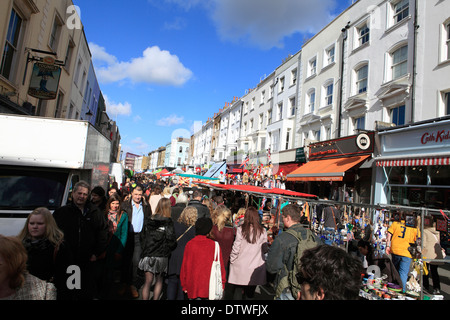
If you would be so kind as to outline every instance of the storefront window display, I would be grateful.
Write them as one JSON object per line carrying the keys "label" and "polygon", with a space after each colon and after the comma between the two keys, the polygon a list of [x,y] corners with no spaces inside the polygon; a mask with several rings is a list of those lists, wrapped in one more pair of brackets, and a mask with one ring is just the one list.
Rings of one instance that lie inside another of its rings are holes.
{"label": "storefront window display", "polygon": [[413,167],[389,167],[385,168],[387,172],[390,195],[389,199],[391,204],[395,204],[444,209],[450,209],[450,179],[447,178],[450,176],[450,166],[417,166]]}

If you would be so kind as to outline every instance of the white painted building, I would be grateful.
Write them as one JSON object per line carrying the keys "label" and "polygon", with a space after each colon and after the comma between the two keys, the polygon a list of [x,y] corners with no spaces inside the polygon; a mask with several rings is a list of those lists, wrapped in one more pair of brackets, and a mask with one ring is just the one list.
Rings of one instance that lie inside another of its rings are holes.
{"label": "white painted building", "polygon": [[310,39],[302,46],[301,53],[301,62],[300,83],[298,95],[298,109],[296,123],[296,134],[295,147],[307,147],[309,143],[331,139],[337,137],[340,82],[341,76],[342,48],[341,44],[342,38],[342,33],[341,29],[345,27],[350,19],[351,14],[347,11],[345,11]]}
{"label": "white painted building", "polygon": [[211,159],[211,147],[212,141],[213,125],[214,121],[209,117],[207,122],[201,126],[201,129],[194,133],[194,139],[195,139],[194,143],[195,149],[193,153],[193,161],[192,165],[196,167],[204,167],[209,166]]}
{"label": "white painted building", "polygon": [[416,54],[415,65],[416,74],[414,91],[413,93],[415,102],[414,111],[414,121],[425,120],[450,115],[450,5],[449,1],[436,1],[418,1]]}
{"label": "white painted building", "polygon": [[68,110],[66,115],[67,119],[80,119],[82,110],[84,93],[87,81],[88,72],[90,67],[91,57],[91,53],[89,49],[88,45],[84,31],[83,31],[81,36],[76,59],[75,62],[75,73],[73,79]]}
{"label": "white painted building", "polygon": [[284,62],[275,70],[273,75],[272,96],[269,107],[268,116],[271,115],[271,119],[268,119],[266,139],[267,143],[267,149],[270,149],[271,157],[271,162],[275,164],[287,162],[293,162],[295,158],[294,141],[295,137],[294,133],[295,129],[298,100],[300,60],[301,55],[300,51],[295,54],[286,58]]}

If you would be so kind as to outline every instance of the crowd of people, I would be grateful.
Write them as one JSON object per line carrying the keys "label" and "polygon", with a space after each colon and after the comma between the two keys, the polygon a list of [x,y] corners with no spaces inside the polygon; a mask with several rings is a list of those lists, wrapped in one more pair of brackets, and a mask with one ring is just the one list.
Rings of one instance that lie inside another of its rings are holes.
{"label": "crowd of people", "polygon": [[[208,299],[211,265],[214,258],[215,241],[219,244],[224,300],[254,299],[257,286],[272,285],[276,299],[358,299],[362,276],[365,272],[361,259],[337,247],[328,244],[302,224],[303,208],[294,202],[282,208],[280,231],[269,241],[260,210],[245,203],[244,198],[218,194],[210,198],[196,188],[189,190],[160,181],[146,178],[128,181],[121,189],[116,184],[105,190],[80,181],[73,188],[70,202],[52,213],[47,208],[37,208],[29,215],[22,231],[17,237],[0,236],[0,299],[50,299],[73,300],[112,299],[160,299],[175,300]],[[323,214],[328,227],[335,227],[338,222],[333,210],[325,209]],[[295,278],[300,288],[294,290],[290,284],[290,278]],[[243,219],[236,221],[237,212],[243,214]],[[298,254],[300,245],[306,244]],[[288,275],[295,271],[293,277]]]}

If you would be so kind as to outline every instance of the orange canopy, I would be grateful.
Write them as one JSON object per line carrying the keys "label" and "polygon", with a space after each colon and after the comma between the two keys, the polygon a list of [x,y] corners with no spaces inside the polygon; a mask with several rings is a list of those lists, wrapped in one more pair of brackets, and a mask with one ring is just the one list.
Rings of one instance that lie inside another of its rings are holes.
{"label": "orange canopy", "polygon": [[341,158],[318,160],[308,162],[286,176],[288,181],[342,181],[346,171],[368,158],[371,155],[364,155],[360,156],[357,156]]}

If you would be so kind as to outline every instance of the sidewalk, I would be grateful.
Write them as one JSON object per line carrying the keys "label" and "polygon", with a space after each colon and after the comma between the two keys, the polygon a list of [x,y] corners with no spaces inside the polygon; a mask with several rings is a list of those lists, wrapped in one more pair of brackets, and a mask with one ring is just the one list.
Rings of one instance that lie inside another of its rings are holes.
{"label": "sidewalk", "polygon": [[[446,259],[448,262],[438,267],[438,273],[440,277],[441,293],[444,297],[444,300],[450,300],[450,258],[447,255]],[[430,274],[429,279],[430,287],[430,291],[432,291],[432,283],[433,285],[432,279]]]}

